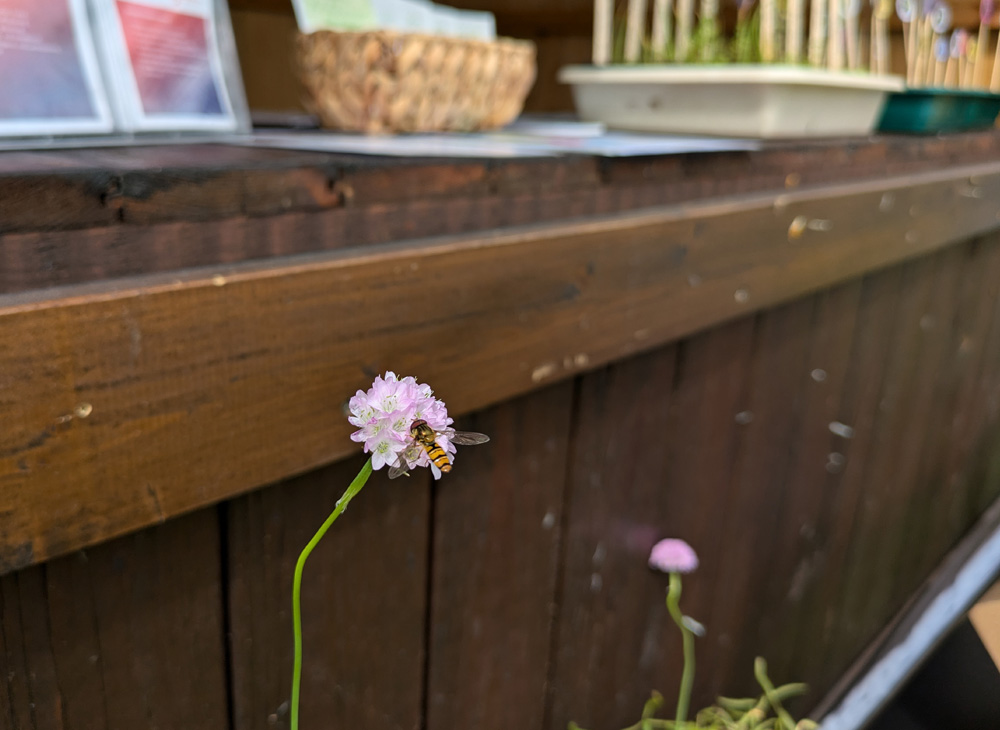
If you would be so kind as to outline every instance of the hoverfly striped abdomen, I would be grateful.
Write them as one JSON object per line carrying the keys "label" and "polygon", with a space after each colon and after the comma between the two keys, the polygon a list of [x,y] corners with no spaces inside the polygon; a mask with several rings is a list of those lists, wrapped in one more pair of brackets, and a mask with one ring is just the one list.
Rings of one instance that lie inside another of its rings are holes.
{"label": "hoverfly striped abdomen", "polygon": [[415,442],[422,446],[431,461],[444,473],[450,472],[452,468],[447,452],[437,443],[437,433],[423,420],[415,420],[411,426],[410,432]]}
{"label": "hoverfly striped abdomen", "polygon": [[476,445],[489,441],[489,437],[484,434],[471,432],[460,432],[448,427],[442,431],[436,431],[425,420],[417,419],[410,425],[410,436],[413,441],[412,446],[398,456],[397,463],[389,469],[388,477],[392,479],[408,474],[409,465],[415,461],[420,449],[426,453],[433,467],[443,473],[449,473],[452,469],[451,460],[447,451],[437,440],[443,436],[451,445]]}

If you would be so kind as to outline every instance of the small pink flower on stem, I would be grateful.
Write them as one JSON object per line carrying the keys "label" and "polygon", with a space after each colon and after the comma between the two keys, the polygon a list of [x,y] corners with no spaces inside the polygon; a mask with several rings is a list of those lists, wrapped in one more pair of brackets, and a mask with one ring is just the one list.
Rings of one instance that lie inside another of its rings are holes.
{"label": "small pink flower on stem", "polygon": [[666,600],[668,612],[682,633],[682,641],[684,662],[676,713],[675,728],[685,727],[693,684],[695,666],[694,643],[694,635],[704,635],[704,628],[701,624],[682,614],[679,605],[681,594],[681,574],[694,571],[698,566],[698,558],[692,547],[681,539],[663,539],[654,545],[651,551],[648,563],[650,567],[669,574],[669,585]]}
{"label": "small pink flower on stem", "polygon": [[660,541],[654,545],[649,557],[649,566],[664,573],[691,573],[698,567],[698,559],[697,555],[691,546],[683,540],[679,539],[668,538]]}

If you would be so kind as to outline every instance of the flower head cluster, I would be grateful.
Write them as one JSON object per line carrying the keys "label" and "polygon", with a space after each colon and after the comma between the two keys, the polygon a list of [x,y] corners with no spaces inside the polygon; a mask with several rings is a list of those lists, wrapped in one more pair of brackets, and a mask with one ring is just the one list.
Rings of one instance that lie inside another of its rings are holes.
{"label": "flower head cluster", "polygon": [[[430,466],[437,480],[442,473],[429,459],[425,450],[415,442],[409,430],[414,421],[424,420],[433,431],[444,432],[453,421],[449,416],[444,402],[435,398],[429,385],[419,383],[412,377],[399,378],[391,370],[383,376],[378,376],[367,392],[359,390],[349,403],[350,413],[349,422],[360,429],[350,436],[353,441],[363,443],[365,452],[371,454],[372,468],[376,470],[387,464],[393,466],[405,464],[407,469]],[[451,457],[456,451],[446,434],[438,435],[437,442]]]}
{"label": "flower head cluster", "polygon": [[663,539],[654,545],[649,557],[649,567],[667,573],[691,573],[698,567],[698,556],[688,543],[679,539]]}

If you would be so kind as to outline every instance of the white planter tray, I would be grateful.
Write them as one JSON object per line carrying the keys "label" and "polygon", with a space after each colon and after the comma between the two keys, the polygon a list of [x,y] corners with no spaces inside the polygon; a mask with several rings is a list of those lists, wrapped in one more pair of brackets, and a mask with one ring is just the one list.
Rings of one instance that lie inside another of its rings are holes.
{"label": "white planter tray", "polygon": [[887,93],[903,90],[905,83],[901,77],[839,72],[795,66],[732,65],[625,65],[621,66],[568,66],[560,69],[559,80],[571,85],[579,117],[587,121],[598,121],[615,128],[635,131],[746,137],[765,139],[866,135],[877,125]]}

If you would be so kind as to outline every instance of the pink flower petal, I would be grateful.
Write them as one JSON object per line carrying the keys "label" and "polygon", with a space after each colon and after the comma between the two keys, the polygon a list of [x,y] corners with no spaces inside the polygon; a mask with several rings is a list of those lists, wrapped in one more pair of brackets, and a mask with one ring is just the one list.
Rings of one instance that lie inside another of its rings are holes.
{"label": "pink flower petal", "polygon": [[[387,465],[395,465],[401,453],[409,468],[430,466],[437,479],[442,474],[430,461],[424,449],[413,442],[410,430],[413,422],[422,419],[435,431],[444,431],[452,422],[444,402],[435,398],[429,385],[419,383],[411,376],[400,378],[389,370],[384,376],[377,376],[367,392],[359,390],[349,401],[349,422],[359,429],[350,436],[352,440],[364,444],[364,450],[372,455],[372,465],[375,470]],[[454,454],[455,448],[445,436],[439,442],[448,454]]]}
{"label": "pink flower petal", "polygon": [[698,558],[692,547],[683,540],[669,538],[660,541],[654,545],[649,557],[649,567],[667,573],[675,572],[680,573],[690,573],[698,567]]}

